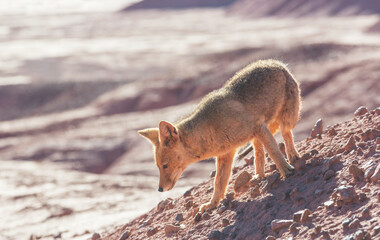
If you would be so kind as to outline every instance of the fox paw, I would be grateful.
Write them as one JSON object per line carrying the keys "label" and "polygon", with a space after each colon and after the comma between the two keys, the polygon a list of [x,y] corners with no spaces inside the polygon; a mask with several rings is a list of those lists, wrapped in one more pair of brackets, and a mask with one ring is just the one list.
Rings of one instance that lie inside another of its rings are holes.
{"label": "fox paw", "polygon": [[200,214],[201,213],[205,213],[204,212],[210,209],[213,209],[217,207],[217,204],[211,202],[207,202],[209,203],[203,204],[201,205],[199,209]]}
{"label": "fox paw", "polygon": [[295,168],[291,165],[289,164],[288,163],[285,167],[280,170],[280,172],[283,178],[287,178],[286,177],[293,174]]}

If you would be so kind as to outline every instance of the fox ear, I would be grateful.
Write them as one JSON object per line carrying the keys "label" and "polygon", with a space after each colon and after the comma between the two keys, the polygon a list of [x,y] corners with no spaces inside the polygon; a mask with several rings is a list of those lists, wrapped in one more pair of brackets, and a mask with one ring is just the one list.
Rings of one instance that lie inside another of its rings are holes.
{"label": "fox ear", "polygon": [[156,146],[158,145],[158,129],[156,128],[147,128],[149,129],[139,130],[138,132],[140,135],[148,139],[149,140]]}
{"label": "fox ear", "polygon": [[169,145],[175,143],[179,141],[179,137],[177,128],[172,124],[168,122],[164,121],[161,121],[159,124],[159,137],[161,142],[168,146]]}

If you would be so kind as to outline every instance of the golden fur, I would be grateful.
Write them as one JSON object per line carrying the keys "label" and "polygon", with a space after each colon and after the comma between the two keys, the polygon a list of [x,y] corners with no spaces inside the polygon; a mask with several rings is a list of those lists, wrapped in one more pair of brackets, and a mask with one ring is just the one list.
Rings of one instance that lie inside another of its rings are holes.
{"label": "golden fur", "polygon": [[294,169],[283,157],[274,138],[273,134],[280,130],[284,139],[288,160],[293,161],[300,156],[294,146],[292,131],[299,119],[300,103],[300,90],[297,82],[284,64],[275,60],[260,60],[249,65],[237,73],[221,88],[212,92],[206,96],[192,114],[176,124],[172,124],[165,121],[161,121],[158,128],[152,128],[139,131],[141,135],[149,139],[154,145],[155,162],[160,172],[159,191],[166,191],[172,189],[177,180],[189,164],[205,159],[216,156],[216,173],[214,185],[214,191],[211,201],[201,206],[199,211],[203,211],[216,207],[224,196],[231,172],[234,155],[237,149],[252,140],[255,150],[255,172],[260,177],[264,177],[264,146],[284,178]]}

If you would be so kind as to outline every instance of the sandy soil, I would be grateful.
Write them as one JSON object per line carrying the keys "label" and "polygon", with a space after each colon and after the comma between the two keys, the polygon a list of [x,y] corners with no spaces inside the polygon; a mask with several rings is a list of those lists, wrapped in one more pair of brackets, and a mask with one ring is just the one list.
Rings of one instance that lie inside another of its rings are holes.
{"label": "sandy soil", "polygon": [[[306,139],[317,118],[322,118],[326,127],[351,118],[353,110],[362,105],[372,109],[380,105],[380,69],[380,36],[376,30],[379,20],[378,15],[368,15],[293,19],[272,17],[256,19],[240,17],[238,12],[232,12],[236,5],[224,8],[119,11],[134,1],[113,0],[106,6],[100,6],[97,1],[71,0],[61,4],[43,0],[39,7],[20,0],[2,8],[6,1],[0,1],[0,144],[1,211],[6,216],[0,223],[0,239],[25,239],[32,235],[45,238],[61,235],[63,239],[88,238],[94,231],[100,232],[131,220],[155,206],[162,199],[180,196],[184,190],[207,179],[214,166],[213,160],[199,163],[188,169],[171,193],[164,195],[157,193],[157,169],[153,162],[150,144],[135,132],[139,129],[156,126],[160,120],[175,121],[192,111],[201,97],[221,85],[238,70],[256,59],[273,58],[285,61],[301,84],[303,99],[302,118],[295,130],[296,141]],[[94,220],[91,224],[86,224],[86,219]]]}

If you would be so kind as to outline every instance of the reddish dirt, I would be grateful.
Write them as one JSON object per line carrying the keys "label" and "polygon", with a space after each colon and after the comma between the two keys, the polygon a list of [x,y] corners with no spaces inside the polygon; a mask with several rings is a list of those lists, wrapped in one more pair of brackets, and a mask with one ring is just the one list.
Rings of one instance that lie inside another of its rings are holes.
{"label": "reddish dirt", "polygon": [[[253,166],[247,165],[234,168],[227,192],[228,199],[224,199],[217,209],[204,213],[199,221],[195,220],[194,214],[198,206],[210,199],[213,185],[213,178],[191,189],[181,197],[173,199],[168,199],[162,202],[149,212],[124,225],[120,225],[116,230],[102,233],[103,239],[118,239],[124,234],[125,239],[264,239],[270,236],[280,239],[288,239],[292,237],[296,239],[341,239],[351,236],[357,239],[377,239],[380,235],[380,210],[379,206],[380,198],[380,107],[355,118],[351,120],[333,125],[316,138],[309,138],[296,144],[302,157],[300,161],[305,161],[305,166],[295,164],[298,168],[293,175],[285,179],[279,180],[277,171],[271,172],[270,167],[271,161],[266,165],[267,179],[252,179],[241,192],[236,192],[232,189],[236,179],[242,172],[247,171],[253,175],[254,171]],[[282,220],[290,220],[292,227],[287,226],[272,230],[275,219]],[[364,174],[372,168],[376,170],[377,177],[365,178]],[[295,213],[307,209],[311,215],[299,216]],[[174,232],[169,233],[164,232],[168,225],[173,225]],[[177,214],[182,214],[183,220],[177,218]],[[270,186],[264,187],[268,182]]]}

